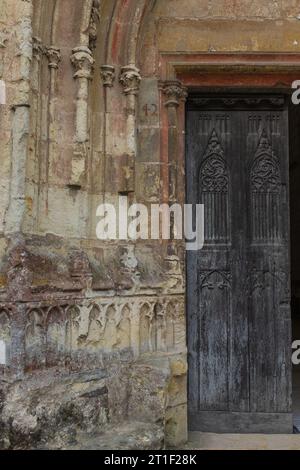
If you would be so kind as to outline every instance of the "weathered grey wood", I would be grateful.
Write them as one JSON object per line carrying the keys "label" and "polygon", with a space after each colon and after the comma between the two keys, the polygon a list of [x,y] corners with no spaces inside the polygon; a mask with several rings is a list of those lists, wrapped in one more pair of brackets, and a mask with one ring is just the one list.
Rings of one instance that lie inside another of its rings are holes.
{"label": "weathered grey wood", "polygon": [[[205,207],[205,246],[199,253],[187,253],[187,289],[189,368],[189,408],[194,430],[205,430],[201,421],[202,412],[211,417],[211,424],[220,412],[225,416],[237,412],[234,423],[240,419],[239,430],[246,429],[255,413],[263,413],[261,430],[269,431],[275,422],[280,423],[279,418],[273,419],[274,414],[279,413],[282,418],[281,432],[287,432],[291,407],[291,374],[290,351],[291,338],[289,252],[288,153],[288,114],[285,98],[280,96],[193,96],[188,103],[186,164],[188,203],[203,203]],[[234,432],[232,419],[222,420],[222,433],[228,424],[227,432]],[[216,419],[215,424],[210,430],[218,431]]]}
{"label": "weathered grey wood", "polygon": [[191,431],[199,431],[199,423],[201,423],[201,431],[204,432],[233,433],[238,433],[287,434],[291,434],[293,431],[293,417],[291,413],[282,413],[230,412],[220,412],[222,411],[212,413],[207,411],[199,411],[201,412],[191,414],[189,417],[189,426]]}

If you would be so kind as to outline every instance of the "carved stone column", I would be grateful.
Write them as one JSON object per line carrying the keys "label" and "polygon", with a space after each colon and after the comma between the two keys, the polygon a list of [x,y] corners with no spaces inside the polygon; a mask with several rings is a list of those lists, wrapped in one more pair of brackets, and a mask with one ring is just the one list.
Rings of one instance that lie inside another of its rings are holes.
{"label": "carved stone column", "polygon": [[[126,163],[129,170],[127,181],[124,181],[124,191],[130,192],[130,191],[134,191],[134,167],[135,169],[134,161],[137,153],[136,136],[136,119],[137,97],[141,80],[141,76],[139,70],[133,65],[129,65],[121,68],[121,73],[119,79],[121,85],[122,85],[124,94],[127,98],[127,107],[126,111],[127,117],[127,129],[126,136],[127,140],[126,145],[128,162]],[[121,186],[118,191],[123,191]]]}
{"label": "carved stone column", "polygon": [[56,84],[56,80],[58,67],[61,59],[60,49],[53,46],[51,46],[46,49],[46,55],[48,59],[48,65],[50,72],[50,82],[49,105],[49,151],[48,160],[50,157],[51,151],[51,147],[55,139],[55,115],[56,89],[55,91]]}
{"label": "carved stone column", "polygon": [[32,108],[34,111],[34,117],[33,117],[35,128],[34,126],[34,131],[30,136],[32,143],[31,145],[35,148],[36,174],[40,174],[40,170],[36,169],[39,167],[39,158],[41,163],[44,159],[44,155],[41,155],[40,142],[42,129],[41,128],[41,123],[43,122],[42,113],[42,105],[40,97],[41,95],[41,81],[42,77],[43,57],[45,52],[45,48],[39,38],[33,36],[33,53],[31,81],[32,97]]}
{"label": "carved stone column", "polygon": [[60,49],[53,46],[51,46],[46,49],[46,53],[48,60],[48,66],[50,70],[50,89],[49,112],[50,121],[49,125],[50,135],[50,140],[52,140],[51,130],[51,125],[55,119],[55,114],[54,103],[56,92],[55,94],[56,79],[57,71],[61,58]]}
{"label": "carved stone column", "polygon": [[178,202],[178,171],[180,171],[178,157],[180,144],[179,141],[180,136],[179,135],[180,130],[179,127],[178,110],[180,103],[186,99],[187,95],[187,89],[177,80],[169,80],[171,81],[160,82],[160,88],[164,96],[164,104],[167,110],[168,130],[168,153],[169,175],[169,202]]}
{"label": "carved stone column", "polygon": [[5,219],[5,233],[14,233],[21,232],[26,214],[26,195],[27,183],[26,179],[27,173],[28,154],[30,127],[31,85],[33,51],[32,36],[32,2],[22,2],[22,19],[18,23],[13,32],[16,42],[15,46],[17,51],[16,58],[15,69],[19,78],[14,84],[14,102],[11,107],[12,111],[11,137],[10,141],[11,153],[11,166],[9,200],[9,204]]}
{"label": "carved stone column", "polygon": [[[167,142],[167,159],[168,169],[167,173],[168,177],[168,200],[170,204],[175,203],[184,204],[185,200],[184,175],[184,124],[183,120],[184,112],[184,105],[187,95],[187,90],[179,80],[171,80],[158,83],[163,96],[164,102],[164,108],[167,115],[165,121],[168,127],[167,131],[168,135]],[[167,268],[167,276],[166,291],[173,290],[181,292],[184,281],[184,273],[182,272],[179,254],[180,248],[184,244],[184,240],[173,240],[168,243],[167,254],[165,259]],[[172,220],[171,227],[172,238],[175,238],[175,228]]]}
{"label": "carved stone column", "polygon": [[94,66],[94,61],[91,50],[85,46],[81,46],[73,49],[71,57],[71,61],[75,71],[74,77],[78,83],[78,87],[76,111],[76,126],[74,144],[74,153],[72,163],[72,172],[69,185],[71,186],[80,188],[84,183],[85,177],[85,167],[88,150],[89,135],[88,126],[88,100],[89,82],[92,78]]}

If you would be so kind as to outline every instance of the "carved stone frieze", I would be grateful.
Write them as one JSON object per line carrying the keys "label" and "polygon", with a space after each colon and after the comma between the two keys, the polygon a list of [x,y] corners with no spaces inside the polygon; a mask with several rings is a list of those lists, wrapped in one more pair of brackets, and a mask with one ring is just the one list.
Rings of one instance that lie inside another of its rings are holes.
{"label": "carved stone frieze", "polygon": [[[45,303],[37,304],[27,304],[24,328],[24,332],[19,332],[20,338],[24,336],[25,370],[29,371],[46,367],[70,367],[74,369],[79,367],[92,368],[103,359],[103,355],[122,352],[137,356],[147,352],[166,351],[185,351],[184,299],[180,296],[146,297],[135,296],[130,298],[126,297],[88,300],[76,303],[69,302],[50,305]],[[7,307],[0,305],[0,322],[2,326],[0,338],[7,346],[9,350],[12,346],[10,337],[11,331],[11,316]]]}

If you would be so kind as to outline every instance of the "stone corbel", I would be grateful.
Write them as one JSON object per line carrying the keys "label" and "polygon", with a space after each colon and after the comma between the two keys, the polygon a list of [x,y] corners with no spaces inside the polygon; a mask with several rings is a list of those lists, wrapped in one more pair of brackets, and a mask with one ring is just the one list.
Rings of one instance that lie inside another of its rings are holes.
{"label": "stone corbel", "polygon": [[121,68],[121,74],[119,80],[121,84],[123,87],[124,94],[127,95],[132,96],[130,95],[136,96],[138,95],[140,83],[141,81],[141,77],[139,69],[133,65],[129,65]]}
{"label": "stone corbel", "polygon": [[86,159],[88,151],[89,134],[88,127],[88,101],[89,81],[92,79],[94,66],[94,61],[91,50],[85,46],[81,46],[73,49],[71,57],[71,62],[75,70],[74,78],[78,81],[78,87],[76,111],[76,126],[74,142],[74,153],[72,163],[72,171],[69,186],[74,187],[81,188],[84,183]]}
{"label": "stone corbel", "polygon": [[[126,135],[127,140],[126,145],[126,151],[128,158],[134,161],[137,153],[136,119],[137,107],[137,96],[139,92],[141,77],[139,70],[135,65],[128,65],[121,68],[121,73],[119,79],[119,81],[123,88],[123,92],[126,97],[126,119],[127,121],[126,126],[127,130]],[[135,164],[130,165],[132,174],[128,175],[127,180],[132,181],[132,189],[134,188],[135,174]],[[127,187],[123,189],[127,192]]]}
{"label": "stone corbel", "polygon": [[106,65],[102,65],[100,68],[100,73],[102,81],[104,87],[113,87],[114,82],[115,78],[115,68],[114,66]]}
{"label": "stone corbel", "polygon": [[51,70],[55,69],[54,70],[58,69],[59,61],[60,63],[61,59],[60,49],[53,46],[49,46],[46,50],[46,54],[49,62],[48,65]]}

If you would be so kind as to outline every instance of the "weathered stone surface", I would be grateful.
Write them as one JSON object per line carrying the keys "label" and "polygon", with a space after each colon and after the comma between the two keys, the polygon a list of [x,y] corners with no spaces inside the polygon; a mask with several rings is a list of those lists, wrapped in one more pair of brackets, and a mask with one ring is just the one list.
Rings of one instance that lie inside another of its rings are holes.
{"label": "weathered stone surface", "polygon": [[161,358],[155,361],[156,360],[150,358],[148,363],[137,364],[133,370],[129,380],[130,386],[130,392],[128,402],[128,411],[130,416],[135,419],[140,416],[144,422],[163,423],[165,413],[167,384],[170,378],[169,364],[167,359]]}
{"label": "weathered stone surface", "polygon": [[[249,52],[255,51],[264,52],[299,52],[300,48],[300,42],[298,38],[299,23],[298,20],[266,20],[262,21],[248,20],[223,20],[217,19],[213,20],[177,19],[161,19],[159,23],[158,33],[159,37],[158,42],[160,49],[175,52],[197,52],[201,51],[206,52],[238,52],[236,51]],[[200,29],[202,34],[197,34]]]}
{"label": "weathered stone surface", "polygon": [[227,18],[229,17],[234,18],[261,18],[265,19],[269,18],[276,19],[281,17],[282,13],[281,8],[281,4],[287,2],[283,2],[271,0],[257,1],[242,0],[237,2],[232,0],[213,0],[210,3],[210,16],[213,16]]}
{"label": "weathered stone surface", "polygon": [[139,143],[137,161],[144,162],[159,162],[160,138],[160,129],[156,127],[146,127],[144,128],[139,128]]}
{"label": "weathered stone surface", "polygon": [[79,429],[87,433],[94,432],[108,423],[108,394],[105,379],[105,372],[99,371],[93,374],[80,374],[76,377],[59,375],[55,370],[48,370],[42,374],[30,377],[20,383],[5,386],[2,390],[3,399],[0,418],[1,422],[1,449],[21,449],[36,448],[40,446],[46,446],[49,441],[54,440],[58,448],[76,441],[76,434]]}
{"label": "weathered stone surface", "polygon": [[138,108],[139,125],[149,127],[155,126],[159,127],[158,125],[159,109],[159,99],[158,80],[154,78],[144,78],[141,82],[140,87],[139,110]]}
{"label": "weathered stone surface", "polygon": [[[168,377],[166,373],[162,373],[159,367],[152,367],[148,365],[136,364],[121,367],[117,364],[109,364],[108,368],[87,372],[82,372],[70,375],[56,369],[48,369],[38,374],[31,374],[21,382],[15,384],[1,383],[0,406],[0,419],[1,425],[0,448],[5,449],[54,448],[58,449],[73,448],[82,448],[101,449],[110,448],[117,449],[121,448],[138,449],[162,448],[164,444],[164,400],[165,381]],[[117,434],[114,425],[121,426]]]}
{"label": "weathered stone surface", "polygon": [[158,163],[136,163],[136,192],[139,200],[148,202],[157,203],[159,202],[160,180],[160,175],[161,165]]}
{"label": "weathered stone surface", "polygon": [[187,405],[181,405],[177,406],[168,408],[166,418],[166,445],[172,447],[180,447],[187,439]]}
{"label": "weathered stone surface", "polygon": [[285,1],[281,2],[281,9],[282,17],[286,17],[285,16],[294,18],[298,18],[299,16],[299,4],[297,0],[283,0]]}
{"label": "weathered stone surface", "polygon": [[180,0],[168,0],[162,1],[156,3],[156,9],[155,13],[157,17],[199,17],[208,16],[210,9],[210,2],[206,1],[200,2],[197,0],[190,0],[183,5]]}
{"label": "weathered stone surface", "polygon": [[118,426],[118,432],[115,427],[108,427],[105,431],[98,435],[92,434],[90,436],[84,433],[78,437],[78,442],[76,446],[69,446],[67,450],[136,450],[160,450],[164,448],[164,433],[162,427],[158,425],[149,424],[148,422],[127,422]]}

